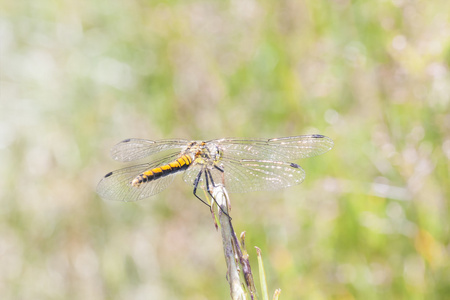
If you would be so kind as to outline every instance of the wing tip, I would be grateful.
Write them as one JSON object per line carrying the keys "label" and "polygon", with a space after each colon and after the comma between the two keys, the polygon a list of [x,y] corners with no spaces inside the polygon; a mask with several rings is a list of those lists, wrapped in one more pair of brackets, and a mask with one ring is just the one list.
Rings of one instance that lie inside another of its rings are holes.
{"label": "wing tip", "polygon": [[334,141],[330,138],[326,136],[319,134],[315,134],[311,135],[311,137],[319,139],[326,141],[327,141],[328,145],[328,149],[324,152],[331,150],[332,149],[334,145]]}

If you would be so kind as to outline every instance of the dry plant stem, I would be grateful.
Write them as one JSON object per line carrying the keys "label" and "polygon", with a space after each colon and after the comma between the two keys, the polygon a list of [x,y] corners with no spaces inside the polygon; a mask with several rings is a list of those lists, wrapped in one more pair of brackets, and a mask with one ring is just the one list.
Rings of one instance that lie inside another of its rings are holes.
{"label": "dry plant stem", "polygon": [[[236,246],[235,248],[236,250],[237,255],[239,258],[242,268],[247,287],[250,292],[251,297],[253,300],[256,293],[256,289],[254,283],[253,277],[250,264],[247,253],[244,255],[242,252],[241,244],[240,244],[230,220],[230,225],[232,232],[233,241]],[[244,244],[244,238],[245,234],[243,234],[242,237],[242,244]]]}
{"label": "dry plant stem", "polygon": [[218,205],[222,208],[218,210],[219,215],[219,219],[221,230],[224,253],[227,266],[227,279],[229,283],[230,287],[230,292],[232,300],[242,300],[246,299],[245,292],[241,286],[239,274],[238,269],[235,258],[233,245],[232,241],[234,232],[232,229],[230,218],[222,212],[228,212],[227,205],[227,195],[225,190],[223,186],[219,185],[213,189],[213,195]]}

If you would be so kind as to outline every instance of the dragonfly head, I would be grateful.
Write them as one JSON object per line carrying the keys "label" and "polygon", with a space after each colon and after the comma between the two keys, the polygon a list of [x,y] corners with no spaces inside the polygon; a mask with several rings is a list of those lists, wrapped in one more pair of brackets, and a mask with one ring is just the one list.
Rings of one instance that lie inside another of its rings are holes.
{"label": "dragonfly head", "polygon": [[209,160],[213,163],[215,163],[219,161],[222,157],[222,151],[218,146],[218,145],[211,143],[210,142],[207,146],[208,151],[207,151],[209,158]]}

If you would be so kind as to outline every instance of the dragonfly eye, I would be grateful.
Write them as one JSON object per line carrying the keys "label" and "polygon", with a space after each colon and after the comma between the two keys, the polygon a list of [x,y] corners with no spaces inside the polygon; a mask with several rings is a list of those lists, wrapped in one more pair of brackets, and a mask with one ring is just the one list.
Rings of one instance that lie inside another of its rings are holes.
{"label": "dragonfly eye", "polygon": [[222,154],[223,154],[221,150],[217,147],[215,152],[214,155],[214,161],[217,161],[221,159],[222,158]]}

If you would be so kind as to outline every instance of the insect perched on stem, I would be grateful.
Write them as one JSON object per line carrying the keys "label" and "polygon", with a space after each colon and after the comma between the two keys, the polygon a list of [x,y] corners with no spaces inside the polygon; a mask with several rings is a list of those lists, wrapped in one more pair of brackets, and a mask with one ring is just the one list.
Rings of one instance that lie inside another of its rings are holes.
{"label": "insect perched on stem", "polygon": [[229,192],[270,191],[299,184],[305,179],[305,172],[299,165],[291,161],[323,154],[333,148],[333,141],[329,138],[322,135],[305,135],[270,139],[219,139],[207,141],[190,141],[177,139],[153,141],[142,139],[127,139],[114,146],[111,150],[112,157],[117,161],[128,162],[149,158],[149,162],[117,170],[106,174],[98,184],[97,193],[103,198],[108,200],[133,201],[144,199],[156,194],[167,188],[177,173],[183,173],[183,180],[193,186],[193,194],[199,199],[206,204],[197,194],[198,187],[204,189],[209,193],[217,183],[223,184]]}

